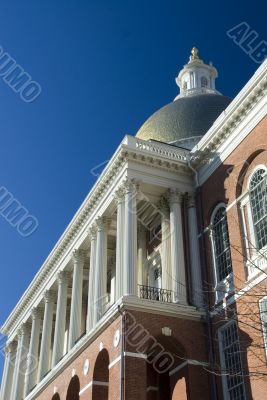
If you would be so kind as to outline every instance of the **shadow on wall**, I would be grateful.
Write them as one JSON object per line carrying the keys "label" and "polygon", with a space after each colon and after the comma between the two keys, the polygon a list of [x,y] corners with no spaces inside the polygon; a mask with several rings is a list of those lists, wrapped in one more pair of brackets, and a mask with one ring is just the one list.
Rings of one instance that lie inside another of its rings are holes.
{"label": "shadow on wall", "polygon": [[60,400],[60,397],[58,393],[54,394],[51,400]]}

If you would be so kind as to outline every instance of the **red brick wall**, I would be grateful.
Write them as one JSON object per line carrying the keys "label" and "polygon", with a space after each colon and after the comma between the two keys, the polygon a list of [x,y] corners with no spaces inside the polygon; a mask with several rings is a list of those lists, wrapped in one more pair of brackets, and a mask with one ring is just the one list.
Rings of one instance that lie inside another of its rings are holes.
{"label": "red brick wall", "polygon": [[[206,400],[210,399],[209,377],[200,366],[186,366],[169,378],[169,371],[178,365],[182,364],[186,359],[195,359],[199,361],[207,361],[205,346],[206,334],[203,322],[163,316],[149,313],[130,311],[132,320],[140,327],[162,344],[164,352],[174,354],[175,362],[166,373],[159,376],[156,371],[153,357],[148,361],[139,353],[134,345],[128,341],[127,334],[125,338],[125,349],[126,353],[125,362],[125,400],[144,400],[153,399],[152,392],[147,396],[147,386],[154,386],[152,377],[147,372],[151,370],[158,384],[158,380],[169,382],[170,392],[174,391],[171,400],[180,400],[186,398],[193,400]],[[71,362],[37,398],[41,400],[47,400],[52,399],[55,387],[61,400],[66,398],[71,380],[78,381],[81,391],[91,380],[109,382],[109,387],[94,385],[89,388],[80,396],[81,400],[89,399],[98,400],[120,400],[120,362],[118,362],[107,371],[107,364],[115,360],[120,354],[120,345],[116,349],[113,344],[114,333],[122,324],[119,316],[103,333]],[[83,367],[86,358],[91,362],[88,375],[84,376]],[[162,328],[168,326],[172,331],[172,336],[168,337],[162,335]],[[72,387],[71,395],[70,399],[75,400],[75,392]],[[99,346],[102,341],[104,348],[101,352]],[[126,327],[126,334],[130,323],[130,318]],[[145,345],[143,351],[147,351]],[[75,378],[71,378],[74,372]],[[155,400],[159,400],[160,398],[155,397]]]}
{"label": "red brick wall", "polygon": [[[234,203],[235,199],[240,196],[247,186],[248,179],[256,166],[260,164],[267,164],[267,118],[264,118],[240,144],[224,162],[209,178],[203,185],[201,189],[201,197],[203,208],[203,223],[202,230],[210,224],[210,219],[213,209],[218,203],[223,202],[228,206]],[[232,318],[239,321],[239,331],[242,355],[243,368],[249,369],[250,375],[254,372],[260,372],[259,377],[251,376],[246,379],[247,394],[249,399],[262,399],[266,397],[267,385],[265,374],[267,374],[265,352],[264,353],[258,303],[259,299],[267,294],[267,284],[266,280],[247,294],[239,299],[234,307],[239,318]],[[227,217],[235,287],[242,288],[248,284],[244,261],[241,223],[237,205],[235,203],[227,212]],[[210,239],[208,233],[204,237],[207,259],[207,275],[211,290],[214,283],[214,278]],[[213,320],[214,345],[217,349],[217,329],[220,325],[218,319],[224,319],[223,315]],[[221,379],[219,377],[218,382],[219,399],[222,399]],[[210,298],[211,304],[214,304],[214,297],[211,293]],[[215,362],[219,362],[219,355],[217,351]]]}

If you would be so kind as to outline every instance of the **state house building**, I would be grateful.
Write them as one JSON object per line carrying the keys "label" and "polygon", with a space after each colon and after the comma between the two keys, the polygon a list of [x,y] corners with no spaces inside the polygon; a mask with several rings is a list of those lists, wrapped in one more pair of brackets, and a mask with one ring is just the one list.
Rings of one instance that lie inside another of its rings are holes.
{"label": "state house building", "polygon": [[1,400],[92,400],[238,400],[267,398],[267,258],[267,125],[266,112],[267,60],[263,63],[236,97],[230,100],[215,89],[217,71],[212,64],[205,64],[194,47],[188,62],[175,78],[180,91],[174,100],[151,116],[134,136],[125,136],[115,153],[38,273],[2,327],[1,332],[6,335],[5,362],[1,390]]}

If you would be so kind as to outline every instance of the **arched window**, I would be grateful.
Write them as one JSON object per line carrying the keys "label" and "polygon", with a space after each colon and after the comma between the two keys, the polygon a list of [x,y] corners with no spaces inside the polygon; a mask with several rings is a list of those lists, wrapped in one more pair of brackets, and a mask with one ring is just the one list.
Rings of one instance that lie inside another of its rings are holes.
{"label": "arched window", "polygon": [[214,262],[216,269],[217,284],[227,278],[232,271],[232,266],[230,248],[228,229],[227,219],[226,214],[226,209],[224,205],[219,205],[214,211],[211,219],[212,231],[213,250],[214,258]]}
{"label": "arched window", "polygon": [[258,168],[253,174],[250,180],[249,186],[250,196],[250,202],[251,212],[254,229],[255,243],[257,250],[261,250],[263,248],[267,245],[267,171],[263,168]]}
{"label": "arched window", "polygon": [[202,89],[203,87],[207,87],[208,86],[208,82],[207,78],[203,76],[202,78],[201,76],[201,85]]}

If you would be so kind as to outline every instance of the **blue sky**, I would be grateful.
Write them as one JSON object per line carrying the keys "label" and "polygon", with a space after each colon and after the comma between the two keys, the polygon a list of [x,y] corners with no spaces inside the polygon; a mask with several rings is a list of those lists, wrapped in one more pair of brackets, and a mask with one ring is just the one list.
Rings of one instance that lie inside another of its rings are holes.
{"label": "blue sky", "polygon": [[[39,226],[35,233],[25,239],[0,215],[0,264],[1,268],[0,291],[0,324],[2,324],[25,290],[95,181],[90,169],[109,159],[125,134],[135,134],[139,127],[151,113],[172,100],[178,94],[174,79],[181,67],[187,62],[192,46],[198,46],[202,58],[206,61],[213,61],[219,72],[217,87],[224,95],[235,96],[259,66],[226,35],[227,30],[244,21],[258,33],[260,39],[267,40],[265,5],[262,1],[245,2],[239,7],[231,1],[217,2],[178,1],[100,0],[45,1],[27,0],[23,2],[3,0],[1,4],[0,23],[0,46],[42,86],[42,93],[33,103],[26,103],[0,78],[0,133],[1,137],[0,156],[0,186],[6,187],[21,204],[38,219]],[[3,359],[0,355],[0,375]]]}

